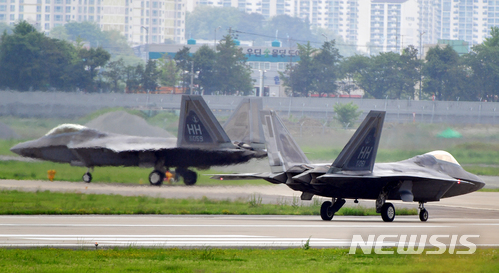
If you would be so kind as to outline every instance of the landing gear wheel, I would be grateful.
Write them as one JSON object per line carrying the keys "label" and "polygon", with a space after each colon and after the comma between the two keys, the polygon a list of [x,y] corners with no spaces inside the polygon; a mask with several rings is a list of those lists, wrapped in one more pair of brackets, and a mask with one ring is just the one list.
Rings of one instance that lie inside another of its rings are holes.
{"label": "landing gear wheel", "polygon": [[423,209],[420,210],[419,215],[419,219],[424,222],[426,222],[428,219],[429,215],[427,210],[423,208]]}
{"label": "landing gear wheel", "polygon": [[165,175],[163,172],[156,170],[155,170],[151,172],[149,176],[149,181],[151,185],[156,186],[160,186],[163,182]]}
{"label": "landing gear wheel", "polygon": [[185,185],[194,185],[196,183],[197,179],[197,173],[193,171],[187,170],[187,171],[183,173],[183,180]]}
{"label": "landing gear wheel", "polygon": [[327,221],[329,221],[333,219],[334,213],[332,209],[332,202],[328,201],[325,201],[321,206],[321,210],[320,211],[322,220]]}
{"label": "landing gear wheel", "polygon": [[381,211],[381,215],[384,222],[391,222],[394,220],[395,216],[395,210],[394,206],[390,203],[386,203],[382,206]]}
{"label": "landing gear wheel", "polygon": [[90,183],[92,179],[92,176],[90,172],[86,172],[82,177],[83,181],[87,183]]}

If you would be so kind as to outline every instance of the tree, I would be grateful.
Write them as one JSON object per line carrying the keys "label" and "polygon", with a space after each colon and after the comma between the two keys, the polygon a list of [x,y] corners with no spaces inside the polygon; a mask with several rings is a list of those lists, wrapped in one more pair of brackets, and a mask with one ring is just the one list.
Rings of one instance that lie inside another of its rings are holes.
{"label": "tree", "polygon": [[[308,20],[303,20],[298,17],[292,17],[288,15],[278,15],[271,18],[265,27],[265,36],[275,37],[277,29],[281,34],[280,36],[286,37],[289,42],[288,47],[292,47],[297,46],[297,43],[303,43],[306,41],[310,42],[314,42],[318,40],[316,36],[312,34],[309,22]],[[264,38],[267,40],[270,38]]]}
{"label": "tree", "polygon": [[419,81],[420,77],[419,72],[420,62],[417,57],[418,51],[412,45],[402,50],[402,55],[398,55],[398,61],[394,73],[396,73],[393,78],[393,83],[392,87],[389,91],[389,97],[393,99],[411,98],[414,99],[415,93],[415,84]]}
{"label": "tree", "polygon": [[119,59],[119,60],[111,62],[109,62],[103,74],[112,84],[112,91],[117,92],[119,91],[118,85],[120,81],[124,80],[125,65],[123,61],[123,59]]}
{"label": "tree", "polygon": [[75,49],[72,45],[64,41],[49,38],[39,32],[31,25],[24,20],[14,26],[13,34],[9,35],[6,31],[2,36],[2,41],[0,47],[0,86],[14,89],[22,91],[33,89],[64,88],[68,86],[73,76],[70,72],[74,63]]}
{"label": "tree", "polygon": [[350,103],[346,104],[335,104],[333,107],[336,114],[334,118],[340,122],[341,124],[345,126],[345,129],[354,124],[354,123],[358,118],[362,112],[363,111],[356,111],[358,110],[358,106],[353,104],[351,101]]}
{"label": "tree", "polygon": [[[230,28],[232,28],[245,33],[238,33],[240,38],[246,40],[254,40],[260,38],[253,35],[244,34],[247,32],[254,33],[263,33],[263,23],[265,19],[261,14],[253,13],[249,14],[234,7],[220,7],[202,6],[200,5],[195,8],[193,12],[186,15],[186,32],[187,38],[191,38],[211,40],[216,40],[220,39],[222,33]],[[217,30],[217,36],[215,39],[215,30]]]}
{"label": "tree", "polygon": [[102,31],[96,23],[85,21],[82,22],[70,22],[64,25],[65,33],[62,33],[61,27],[56,27],[51,30],[51,35],[59,35],[58,39],[67,39],[73,41],[80,39],[87,42],[90,47],[101,47],[110,53],[113,61],[115,61],[121,58],[126,65],[135,65],[142,61],[139,58],[135,56],[131,47],[130,47],[126,38],[119,30],[110,30]]}
{"label": "tree", "polygon": [[499,95],[497,87],[499,84],[499,27],[491,27],[491,37],[485,39],[481,45],[475,45],[470,52],[463,57],[463,62],[470,68],[469,73],[469,80],[473,87],[473,94],[466,93],[473,100],[482,98],[487,100],[487,97],[494,97]]}
{"label": "tree", "polygon": [[316,55],[313,56],[313,60],[312,75],[313,79],[312,84],[313,88],[319,95],[326,94],[333,94],[337,93],[338,85],[337,87],[336,81],[340,73],[339,68],[339,63],[342,56],[339,53],[338,49],[334,47],[335,41],[326,41]]}
{"label": "tree", "polygon": [[426,57],[426,62],[423,67],[422,72],[424,77],[423,88],[424,93],[430,96],[435,95],[438,100],[454,100],[466,93],[466,80],[467,76],[464,67],[461,65],[459,56],[456,51],[448,45],[442,49],[437,46],[428,50]]}
{"label": "tree", "polygon": [[158,81],[160,74],[156,66],[156,62],[151,59],[150,58],[146,64],[141,83],[142,87],[143,90],[148,92],[157,90],[158,85]]}
{"label": "tree", "polygon": [[289,88],[288,95],[295,96],[309,96],[309,92],[313,91],[313,86],[312,86],[314,77],[313,72],[313,56],[317,50],[310,45],[310,42],[305,45],[298,44],[299,55],[300,59],[296,64],[288,63],[286,70],[283,72],[279,72],[280,76],[283,80],[283,85]]}
{"label": "tree", "polygon": [[204,45],[193,55],[194,67],[194,71],[198,72],[198,75],[194,82],[198,84],[202,94],[208,95],[216,91],[217,86],[217,82],[215,72],[216,52],[209,47]]}
{"label": "tree", "polygon": [[191,71],[190,67],[192,59],[190,55],[190,48],[185,46],[177,52],[174,58],[177,64],[178,69],[181,71],[182,78],[183,84],[183,88],[186,89],[188,84],[188,81],[186,77],[187,75],[188,74],[183,72],[187,71]]}
{"label": "tree", "polygon": [[[2,33],[7,32],[7,34],[12,34],[12,30],[10,26],[8,24],[1,22],[0,23],[0,34],[4,34]],[[1,39],[0,41],[1,43]]]}
{"label": "tree", "polygon": [[180,72],[177,66],[175,61],[165,54],[161,58],[157,60],[158,68],[160,70],[160,74],[159,79],[161,85],[164,86],[175,87],[180,79],[181,77],[179,72]]}
{"label": "tree", "polygon": [[94,80],[97,75],[99,69],[105,66],[107,62],[110,58],[110,54],[106,51],[100,47],[95,49],[93,48],[87,49],[83,48],[78,52],[78,56],[81,60],[81,66],[84,68],[85,72],[82,76],[79,83],[79,87],[86,89],[87,92],[92,92],[96,91],[94,84]]}
{"label": "tree", "polygon": [[69,40],[69,36],[65,27],[63,26],[56,26],[51,29],[49,33],[49,37],[56,39],[63,40]]}
{"label": "tree", "polygon": [[411,45],[403,50],[402,55],[392,52],[380,53],[379,55],[368,57],[359,55],[355,55],[346,59],[341,65],[342,78],[351,78],[356,85],[363,89],[367,95],[378,99],[389,98],[393,99],[414,98],[414,87],[419,78],[419,62],[417,59],[417,51]]}
{"label": "tree", "polygon": [[77,41],[75,40],[79,37],[85,41],[89,42],[91,47],[95,47],[102,46],[106,41],[106,37],[102,32],[99,26],[95,23],[87,21],[79,22],[73,22],[75,21],[64,24],[67,34],[72,41]]}
{"label": "tree", "polygon": [[222,92],[222,94],[231,95],[238,93],[247,95],[253,90],[253,83],[251,77],[251,70],[246,64],[246,58],[241,48],[236,46],[231,35],[225,35],[217,46],[216,62],[214,67],[215,73],[215,81],[217,82],[218,90]]}
{"label": "tree", "polygon": [[141,63],[136,66],[132,66],[130,65],[125,68],[125,81],[127,92],[134,92],[139,90],[140,86],[141,78],[144,72],[144,67]]}

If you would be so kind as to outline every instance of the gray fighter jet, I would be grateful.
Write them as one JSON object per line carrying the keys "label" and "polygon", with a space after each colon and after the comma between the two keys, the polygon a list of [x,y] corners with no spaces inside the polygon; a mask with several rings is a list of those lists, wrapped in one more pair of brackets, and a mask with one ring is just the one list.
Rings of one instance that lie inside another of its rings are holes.
{"label": "gray fighter jet", "polygon": [[11,148],[11,151],[22,156],[62,163],[69,163],[74,166],[83,166],[89,169],[83,176],[84,182],[91,182],[92,176],[90,172],[94,167],[103,166],[136,166],[154,168],[149,177],[149,182],[153,185],[161,185],[165,176],[165,172],[169,167],[176,168],[176,173],[182,176],[186,185],[192,185],[196,183],[197,175],[190,167],[204,169],[214,166],[219,166],[243,163],[253,158],[266,156],[266,152],[264,151],[233,144],[201,96],[193,96],[183,95],[181,103],[178,138],[141,137],[115,134],[103,132],[80,125],[70,124],[63,124],[53,129],[41,138],[19,144]]}
{"label": "gray fighter jet", "polygon": [[236,145],[262,152],[266,156],[265,147],[265,139],[260,120],[260,112],[263,108],[262,98],[254,97],[244,97],[236,108],[234,112],[224,124],[223,127],[229,137]]}
{"label": "gray fighter jet", "polygon": [[216,175],[211,178],[226,180],[253,179],[264,179],[272,183],[285,184],[294,190],[302,192],[301,200],[311,200],[314,195],[331,197],[333,201],[327,201],[322,204],[320,213],[323,220],[331,220],[336,212],[345,204],[345,199],[369,199],[376,200],[376,211],[381,214],[383,220],[387,222],[393,221],[395,216],[395,207],[386,200],[401,200],[407,202],[419,202],[419,217],[421,221],[428,221],[428,212],[424,207],[425,203],[472,192],[481,189],[485,184],[479,177],[464,170],[450,153],[443,151],[434,151],[405,160],[391,163],[374,163],[378,147],[385,115],[384,111],[374,111],[370,112],[336,159],[332,164],[311,164],[305,155],[300,149],[275,112],[265,110],[261,112],[261,117],[271,171],[270,173]]}

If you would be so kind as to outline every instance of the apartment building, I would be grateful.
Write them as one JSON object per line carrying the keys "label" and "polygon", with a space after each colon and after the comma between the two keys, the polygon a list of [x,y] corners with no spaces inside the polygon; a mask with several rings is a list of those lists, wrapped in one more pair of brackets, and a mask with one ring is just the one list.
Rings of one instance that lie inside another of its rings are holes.
{"label": "apartment building", "polygon": [[0,21],[12,25],[19,20],[26,20],[42,31],[49,32],[53,27],[60,26],[72,21],[80,22],[85,21],[95,22],[104,30],[119,30],[133,46],[150,42],[161,43],[169,40],[179,43],[185,42],[185,4],[180,0],[156,0],[152,1],[126,0],[0,0]]}
{"label": "apartment building", "polygon": [[462,40],[468,42],[470,46],[481,43],[484,39],[490,35],[490,27],[499,25],[499,1],[483,0],[328,0],[186,0],[187,10],[192,11],[197,5],[207,5],[223,7],[232,6],[249,13],[261,13],[266,19],[277,15],[284,14],[308,20],[311,25],[329,29],[341,36],[346,43],[357,45],[359,51],[371,52],[398,51],[411,44],[417,48],[422,48],[424,44],[436,44],[439,39],[452,40]]}

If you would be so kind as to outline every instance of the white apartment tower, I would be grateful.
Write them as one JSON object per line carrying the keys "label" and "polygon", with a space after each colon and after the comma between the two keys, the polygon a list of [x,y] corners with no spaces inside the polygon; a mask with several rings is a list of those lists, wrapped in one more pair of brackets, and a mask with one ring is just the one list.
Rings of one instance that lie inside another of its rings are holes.
{"label": "white apartment tower", "polygon": [[[371,54],[381,52],[391,51],[398,52],[409,45],[414,45],[417,49],[418,41],[418,15],[417,10],[418,6],[416,0],[374,0],[369,4],[371,5],[369,22],[370,35],[367,46]],[[365,26],[365,21],[360,24]]]}
{"label": "white apartment tower", "polygon": [[0,0],[0,21],[12,25],[19,20],[25,20],[36,26],[42,31],[48,32],[52,28],[73,21],[79,22],[86,21],[95,22],[104,30],[118,30],[134,45],[149,43],[161,43],[170,40],[180,43],[185,42],[185,4],[180,0],[155,0],[151,1],[129,0]]}

